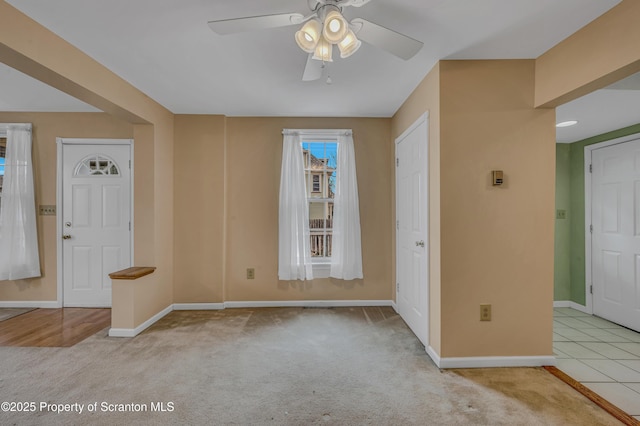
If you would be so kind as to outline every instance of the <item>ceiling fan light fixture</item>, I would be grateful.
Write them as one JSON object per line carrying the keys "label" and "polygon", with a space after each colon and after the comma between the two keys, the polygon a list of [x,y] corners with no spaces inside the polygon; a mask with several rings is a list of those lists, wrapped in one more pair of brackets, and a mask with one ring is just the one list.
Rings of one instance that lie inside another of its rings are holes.
{"label": "ceiling fan light fixture", "polygon": [[326,14],[324,22],[323,33],[324,36],[327,41],[332,44],[337,44],[343,40],[349,30],[348,22],[338,10],[332,10]]}
{"label": "ceiling fan light fixture", "polygon": [[362,43],[360,40],[358,40],[355,34],[352,30],[348,30],[347,34],[343,40],[337,45],[339,49],[341,58],[346,58],[354,54],[360,47]]}
{"label": "ceiling fan light fixture", "polygon": [[326,62],[333,62],[332,57],[332,51],[333,45],[326,40],[325,37],[321,36],[320,40],[317,45],[314,52],[312,59],[319,60]]}
{"label": "ceiling fan light fixture", "polygon": [[304,51],[308,53],[313,53],[319,43],[321,37],[322,27],[320,22],[316,19],[312,19],[307,21],[300,30],[296,32],[295,39],[299,47]]}

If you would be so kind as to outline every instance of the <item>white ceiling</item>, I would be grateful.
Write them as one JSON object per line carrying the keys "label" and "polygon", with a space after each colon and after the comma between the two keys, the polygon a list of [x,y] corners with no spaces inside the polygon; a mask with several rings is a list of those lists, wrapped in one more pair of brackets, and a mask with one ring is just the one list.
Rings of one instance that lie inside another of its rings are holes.
{"label": "white ceiling", "polygon": [[578,124],[574,126],[557,129],[556,134],[558,143],[570,143],[640,123],[640,74],[635,74],[606,88],[602,89],[563,105],[557,108],[556,113],[557,122],[577,120]]}
{"label": "white ceiling", "polygon": [[[344,14],[349,19],[361,17],[425,42],[424,47],[414,58],[404,61],[365,43],[351,58],[341,59],[336,55],[328,70],[334,83],[327,85],[324,80],[302,83],[301,78],[307,55],[297,47],[293,36],[298,26],[224,36],[213,34],[206,21],[257,15],[289,12],[310,13],[305,0],[57,0],[5,0],[91,56],[175,113],[222,114],[233,116],[353,116],[390,117],[439,59],[488,59],[535,58],[621,1],[616,0],[374,0],[360,8],[346,8]],[[91,111],[95,109],[4,66],[0,67],[0,110],[45,111]],[[558,109],[558,116],[573,113],[569,104]],[[622,98],[624,90],[607,90]],[[602,102],[595,92],[592,104]],[[602,133],[603,125],[589,130]]]}

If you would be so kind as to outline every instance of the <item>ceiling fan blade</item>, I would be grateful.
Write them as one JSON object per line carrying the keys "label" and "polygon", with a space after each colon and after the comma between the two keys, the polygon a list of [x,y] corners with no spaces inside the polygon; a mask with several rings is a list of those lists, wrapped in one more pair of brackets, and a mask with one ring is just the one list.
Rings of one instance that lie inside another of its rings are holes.
{"label": "ceiling fan blade", "polygon": [[422,47],[424,43],[397,32],[360,18],[356,18],[350,23],[355,27],[362,27],[356,33],[359,39],[386,51],[405,60],[412,58]]}
{"label": "ceiling fan blade", "polygon": [[314,81],[320,79],[322,76],[323,69],[323,65],[322,61],[312,59],[313,54],[309,54],[307,60],[302,79],[304,81]]}
{"label": "ceiling fan blade", "polygon": [[209,27],[216,33],[222,35],[259,30],[287,26],[301,23],[304,19],[304,15],[297,13],[287,13],[283,14],[267,15],[230,19],[213,21],[208,22]]}

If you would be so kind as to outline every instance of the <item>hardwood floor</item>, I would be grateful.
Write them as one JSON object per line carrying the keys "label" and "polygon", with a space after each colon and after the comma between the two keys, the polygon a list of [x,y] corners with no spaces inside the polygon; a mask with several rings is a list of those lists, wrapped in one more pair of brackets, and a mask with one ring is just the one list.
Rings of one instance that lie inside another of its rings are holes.
{"label": "hardwood floor", "polygon": [[73,308],[62,308],[60,309],[38,309],[4,321],[0,322],[0,346],[43,347],[70,347],[103,329],[111,325],[111,309]]}

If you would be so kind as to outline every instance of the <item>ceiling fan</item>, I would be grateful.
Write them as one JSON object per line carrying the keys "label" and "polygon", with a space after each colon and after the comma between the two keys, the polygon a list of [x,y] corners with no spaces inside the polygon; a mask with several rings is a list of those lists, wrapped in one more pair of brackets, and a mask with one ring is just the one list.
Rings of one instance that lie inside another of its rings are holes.
{"label": "ceiling fan", "polygon": [[362,7],[371,0],[306,0],[312,13],[307,16],[297,13],[290,13],[254,16],[231,19],[209,21],[208,25],[216,33],[222,35],[295,25],[303,25],[295,34],[295,39],[299,47],[309,54],[303,75],[303,81],[312,81],[320,78],[326,62],[333,62],[333,47],[338,46],[341,58],[347,58],[356,52],[361,45],[361,40],[386,51],[405,60],[412,58],[422,47],[423,43],[410,37],[361,18],[356,18],[348,22],[341,13],[345,7]]}

